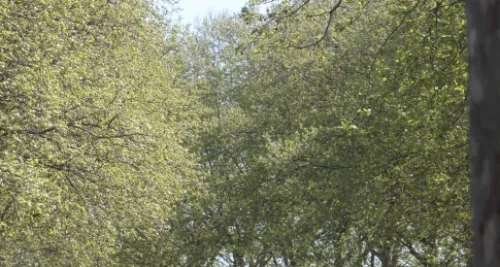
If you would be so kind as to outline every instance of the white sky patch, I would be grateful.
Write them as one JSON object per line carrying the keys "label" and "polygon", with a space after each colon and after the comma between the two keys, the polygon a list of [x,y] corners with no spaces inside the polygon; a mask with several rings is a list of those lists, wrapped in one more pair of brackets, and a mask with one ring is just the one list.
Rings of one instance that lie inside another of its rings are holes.
{"label": "white sky patch", "polygon": [[216,14],[221,12],[236,13],[240,12],[241,8],[246,4],[246,0],[180,0],[179,4],[181,20],[182,22],[187,24],[191,24],[195,23],[197,19],[202,19],[206,16],[211,13]]}

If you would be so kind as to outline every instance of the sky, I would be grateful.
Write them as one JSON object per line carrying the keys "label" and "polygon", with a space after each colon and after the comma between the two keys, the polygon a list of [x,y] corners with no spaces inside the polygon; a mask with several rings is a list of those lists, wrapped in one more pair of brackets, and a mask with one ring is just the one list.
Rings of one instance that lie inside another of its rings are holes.
{"label": "sky", "polygon": [[197,16],[200,20],[211,12],[216,13],[226,11],[230,13],[239,12],[246,2],[246,0],[180,0],[179,3],[180,10],[180,14],[182,18],[182,22],[190,24],[195,23]]}

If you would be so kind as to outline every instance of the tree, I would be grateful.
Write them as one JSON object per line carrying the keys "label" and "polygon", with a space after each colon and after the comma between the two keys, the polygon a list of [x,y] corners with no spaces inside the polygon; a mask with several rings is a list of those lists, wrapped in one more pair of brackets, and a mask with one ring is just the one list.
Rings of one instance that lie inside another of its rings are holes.
{"label": "tree", "polygon": [[[354,3],[344,2],[343,13],[338,13],[327,36],[319,37],[326,14],[318,15],[317,10],[326,9],[331,3],[317,1],[294,15],[262,28],[259,16],[246,14],[237,24],[235,18],[212,20],[202,28],[196,42],[199,72],[194,76],[204,90],[207,110],[207,122],[213,123],[201,137],[202,164],[207,172],[207,190],[213,195],[193,212],[193,235],[216,255],[206,257],[204,262],[208,265],[223,257],[222,266],[255,265],[263,258],[272,266],[336,265],[341,266],[358,266],[374,261],[390,267],[403,262],[411,266],[465,266],[469,255],[469,216],[462,208],[468,205],[466,148],[465,83],[465,40],[454,35],[464,35],[463,13],[459,4],[447,4],[436,12],[434,2],[409,1],[402,5],[391,5],[393,1],[370,3],[360,9]],[[281,12],[289,2],[270,9],[270,14]],[[316,46],[299,48],[320,38],[324,38]]]}
{"label": "tree", "polygon": [[[0,265],[12,266],[285,266],[321,266],[444,267],[469,266],[471,242],[467,141],[466,63],[466,32],[463,1],[446,0],[372,1],[330,0],[250,1],[267,3],[265,14],[254,6],[246,6],[239,15],[210,16],[194,29],[178,27],[158,12],[158,1],[140,0],[108,1],[85,0],[69,1],[0,1]],[[497,54],[487,40],[471,44]],[[487,141],[483,132],[492,131],[477,123],[475,134]],[[488,198],[474,199],[495,208],[494,193]],[[482,118],[482,105],[470,114]],[[484,66],[479,73],[482,78],[488,70]],[[474,62],[482,67],[484,56]],[[494,153],[485,147],[481,155]],[[484,92],[474,96],[484,101]],[[488,87],[496,81],[486,79]]]}
{"label": "tree", "polygon": [[[0,165],[0,266],[110,266],[119,264],[135,265],[149,255],[139,253],[137,248],[167,231],[166,221],[172,213],[173,205],[193,176],[192,169],[194,161],[184,142],[190,138],[191,116],[186,110],[189,106],[189,97],[180,89],[181,61],[176,55],[175,31],[148,1],[138,0],[114,1],[62,1],[50,0],[46,1],[0,1]],[[159,250],[157,245],[149,243],[148,251]],[[166,243],[161,245],[163,252],[173,248]]]}
{"label": "tree", "polygon": [[500,28],[500,1],[467,1],[466,8],[468,31],[469,65],[469,94],[470,116],[470,152],[472,163],[471,185],[473,228],[473,267],[500,266],[500,260],[500,216],[500,141],[500,116],[500,94],[498,88],[500,88],[500,81],[498,74],[500,70],[500,38],[499,34]]}

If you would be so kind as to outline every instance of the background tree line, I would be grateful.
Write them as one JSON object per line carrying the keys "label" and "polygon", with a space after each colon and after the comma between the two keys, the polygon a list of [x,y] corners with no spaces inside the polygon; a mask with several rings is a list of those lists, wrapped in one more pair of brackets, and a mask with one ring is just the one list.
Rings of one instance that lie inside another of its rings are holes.
{"label": "background tree line", "polygon": [[258,2],[252,1],[237,15],[212,15],[190,29],[170,19],[175,3],[139,0],[12,1],[0,2],[0,266],[298,266],[471,266],[471,249],[468,141],[466,27],[463,1],[446,0],[314,1],[276,1],[266,4],[264,13]]}

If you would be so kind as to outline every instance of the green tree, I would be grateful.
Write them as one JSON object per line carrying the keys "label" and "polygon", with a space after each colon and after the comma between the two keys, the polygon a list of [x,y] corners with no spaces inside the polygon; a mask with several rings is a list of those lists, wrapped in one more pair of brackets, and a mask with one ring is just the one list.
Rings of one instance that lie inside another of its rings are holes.
{"label": "green tree", "polygon": [[120,264],[132,265],[144,260],[144,255],[134,254],[124,239],[139,245],[143,239],[153,239],[167,227],[165,223],[172,211],[172,205],[182,192],[185,183],[192,178],[192,156],[183,144],[190,134],[190,114],[184,111],[190,98],[180,89],[181,61],[175,54],[174,30],[149,2],[140,0],[114,1],[1,1],[0,6],[0,108],[1,112],[0,123],[0,170],[0,261],[2,266],[110,266]]}
{"label": "green tree", "polygon": [[[412,266],[463,266],[469,259],[469,213],[463,208],[468,206],[467,183],[465,93],[465,46],[464,37],[465,25],[460,3],[448,3],[438,6],[433,2],[409,1],[399,6],[392,2],[359,4],[345,2],[326,35],[322,36],[325,19],[332,7],[329,3],[319,1],[309,4],[283,2],[269,9],[273,20],[261,23],[258,16],[246,16],[235,26],[235,18],[214,21],[202,31],[208,47],[202,51],[208,70],[199,75],[210,97],[211,116],[206,116],[214,125],[203,138],[208,189],[214,195],[198,213],[205,238],[201,242],[210,245],[216,240],[221,247],[219,257],[226,258],[222,265],[281,266],[335,265],[342,266],[357,266],[374,261],[386,266],[395,266],[403,261]],[[293,16],[279,16],[300,6]],[[205,259],[215,261],[216,255]],[[308,47],[319,39],[323,41]]]}

